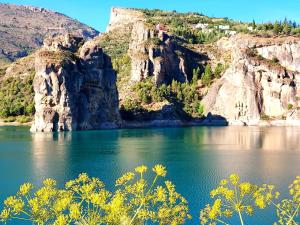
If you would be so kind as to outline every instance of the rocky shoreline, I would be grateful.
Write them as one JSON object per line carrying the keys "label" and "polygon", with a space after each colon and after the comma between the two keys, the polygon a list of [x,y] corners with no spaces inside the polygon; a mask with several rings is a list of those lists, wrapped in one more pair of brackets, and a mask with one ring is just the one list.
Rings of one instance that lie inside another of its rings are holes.
{"label": "rocky shoreline", "polygon": [[[204,126],[209,127],[217,126],[221,127],[230,126],[246,126],[269,127],[300,127],[300,120],[275,120],[265,121],[267,120],[252,121],[247,123],[240,121],[229,121],[217,119],[211,119],[205,118],[207,119],[197,119],[189,121],[173,120],[162,120],[142,121],[144,122],[136,121],[124,121],[119,128],[113,127],[107,127],[101,129],[128,129],[151,128],[162,128],[191,127],[195,127],[199,126],[200,127]],[[0,121],[0,127],[7,126],[26,126],[30,127],[33,122],[24,123],[16,122],[8,122]]]}

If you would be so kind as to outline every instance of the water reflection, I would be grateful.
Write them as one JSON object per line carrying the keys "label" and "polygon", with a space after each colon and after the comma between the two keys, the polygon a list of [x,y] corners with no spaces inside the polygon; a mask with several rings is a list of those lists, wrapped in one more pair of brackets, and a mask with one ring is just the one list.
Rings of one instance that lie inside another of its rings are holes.
{"label": "water reflection", "polygon": [[57,179],[60,184],[75,177],[80,173],[86,172],[93,176],[99,177],[111,188],[114,184],[115,179],[125,172],[141,164],[151,166],[158,163],[168,167],[168,176],[176,185],[179,192],[186,196],[190,204],[195,221],[197,221],[199,208],[209,201],[209,191],[216,186],[219,180],[234,172],[239,173],[243,179],[258,182],[264,182],[277,184],[281,190],[285,189],[295,176],[300,173],[300,128],[290,127],[270,127],[266,128],[252,127],[194,127],[192,128],[147,129],[112,130],[98,131],[74,132],[47,134],[40,133],[31,134],[23,128],[0,128],[0,170],[8,172],[0,174],[2,182],[1,193],[5,196],[13,194],[21,182],[29,181],[39,185],[44,178],[51,177]]}
{"label": "water reflection", "polygon": [[59,180],[64,180],[64,176],[65,176],[69,166],[69,157],[68,144],[72,141],[72,137],[71,133],[65,132],[67,133],[39,133],[31,134],[32,146],[31,152],[32,162],[32,173],[35,175],[33,176],[36,180],[36,183],[46,178],[51,177],[55,178]]}
{"label": "water reflection", "polygon": [[216,150],[251,150],[276,151],[300,151],[300,140],[299,138],[300,128],[294,127],[228,127],[225,128],[208,128],[204,135],[202,144],[214,144]]}

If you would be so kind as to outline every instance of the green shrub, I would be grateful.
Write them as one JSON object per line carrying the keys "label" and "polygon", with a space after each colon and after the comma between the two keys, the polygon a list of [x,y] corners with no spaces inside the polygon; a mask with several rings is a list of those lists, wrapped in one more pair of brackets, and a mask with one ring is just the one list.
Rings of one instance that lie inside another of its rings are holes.
{"label": "green shrub", "polygon": [[27,123],[32,121],[32,117],[26,116],[20,116],[16,118],[16,121],[19,123]]}
{"label": "green shrub", "polygon": [[267,114],[262,114],[260,119],[262,120],[269,121],[271,119],[270,116],[266,115]]}
{"label": "green shrub", "polygon": [[22,115],[27,116],[31,116],[35,113],[34,104],[34,92],[32,82],[33,84],[34,72],[24,79],[18,77],[10,77],[5,79],[1,81],[0,86],[0,117],[4,118],[12,116],[14,117]]}
{"label": "green shrub", "polygon": [[289,103],[287,107],[288,107],[288,110],[292,110],[294,108],[293,104]]}
{"label": "green shrub", "polygon": [[3,122],[9,122],[7,123],[14,122],[16,121],[16,117],[8,117],[4,119]]}

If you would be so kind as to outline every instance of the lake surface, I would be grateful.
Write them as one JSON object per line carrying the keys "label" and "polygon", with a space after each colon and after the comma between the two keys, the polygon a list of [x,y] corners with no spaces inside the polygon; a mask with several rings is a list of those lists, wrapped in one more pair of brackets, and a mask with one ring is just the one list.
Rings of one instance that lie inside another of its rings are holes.
{"label": "lake surface", "polygon": [[[0,127],[0,191],[1,209],[3,206],[2,201],[8,196],[14,194],[22,183],[29,182],[40,185],[42,180],[49,177],[54,178],[61,184],[70,179],[77,177],[79,173],[86,172],[92,176],[97,176],[110,186],[113,186],[115,179],[125,172],[131,170],[139,165],[144,164],[150,167],[156,164],[164,164],[168,170],[168,178],[174,182],[178,192],[182,194],[188,199],[193,219],[187,224],[198,224],[199,211],[205,204],[210,203],[209,194],[210,190],[216,187],[220,179],[224,178],[234,172],[239,173],[242,179],[258,183],[272,183],[277,185],[280,191],[287,195],[287,187],[300,172],[300,128],[294,127],[270,127],[266,128],[252,127],[211,127],[134,129],[73,132],[49,134],[31,134],[28,127]],[[258,214],[249,220],[248,225],[271,225],[276,218],[273,210],[269,210],[269,214]],[[26,224],[13,222],[8,224]],[[239,224],[236,221],[233,225]]]}

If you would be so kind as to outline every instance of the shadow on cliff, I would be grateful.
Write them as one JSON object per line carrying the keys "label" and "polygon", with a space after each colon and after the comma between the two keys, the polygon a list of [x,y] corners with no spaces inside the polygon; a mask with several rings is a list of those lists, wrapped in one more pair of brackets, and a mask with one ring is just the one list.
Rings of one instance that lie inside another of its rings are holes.
{"label": "shadow on cliff", "polygon": [[[185,69],[188,76],[188,80],[191,81],[193,76],[193,70],[197,68],[200,68],[200,74],[204,73],[205,67],[208,61],[210,61],[210,59],[207,54],[197,52],[182,45],[177,43],[175,46],[174,47],[175,52],[182,52],[185,60]],[[179,40],[179,43],[185,41],[183,40]],[[176,37],[177,42],[178,42],[178,37]]]}

